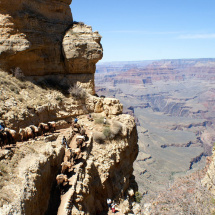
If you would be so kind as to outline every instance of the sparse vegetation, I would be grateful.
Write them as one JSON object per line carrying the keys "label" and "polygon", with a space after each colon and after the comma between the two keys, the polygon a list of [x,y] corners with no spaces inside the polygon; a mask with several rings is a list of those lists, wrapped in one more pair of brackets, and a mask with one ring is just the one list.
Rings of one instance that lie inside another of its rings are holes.
{"label": "sparse vegetation", "polygon": [[112,137],[112,133],[110,129],[110,127],[106,127],[103,129],[103,133],[106,138],[106,139],[110,139]]}
{"label": "sparse vegetation", "polygon": [[138,203],[140,203],[142,199],[142,194],[141,193],[137,191],[136,193],[135,191],[135,201]]}
{"label": "sparse vegetation", "polygon": [[95,118],[95,123],[98,124],[103,124],[104,122],[104,117],[98,117],[100,118]]}
{"label": "sparse vegetation", "polygon": [[94,141],[100,144],[104,143],[105,139],[106,139],[105,135],[101,132],[95,132],[94,131],[93,136]]}
{"label": "sparse vegetation", "polygon": [[71,96],[75,98],[77,100],[81,100],[86,99],[86,90],[76,84],[74,86],[69,88],[69,92]]}
{"label": "sparse vegetation", "polygon": [[[104,122],[104,117],[98,117],[100,118],[95,118],[95,124],[99,124],[102,125],[103,130],[102,131],[100,135],[99,139],[103,139],[101,140],[103,141],[95,141],[100,143],[103,142],[102,143],[106,140],[110,140],[115,138],[118,134],[119,135],[122,129],[122,126],[120,122],[114,121],[110,124],[110,123],[108,120],[105,125]],[[104,135],[101,135],[102,134]]]}

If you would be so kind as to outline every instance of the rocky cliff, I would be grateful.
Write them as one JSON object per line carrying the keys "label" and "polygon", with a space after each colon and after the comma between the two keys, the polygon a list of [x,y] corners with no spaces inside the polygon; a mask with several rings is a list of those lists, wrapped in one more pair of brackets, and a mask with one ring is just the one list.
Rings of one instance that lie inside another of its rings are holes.
{"label": "rocky cliff", "polygon": [[[102,57],[103,51],[100,43],[101,37],[98,32],[92,32],[92,28],[82,23],[73,22],[72,15],[70,9],[71,0],[35,0],[31,1],[25,0],[14,1],[10,0],[1,0],[0,5],[0,96],[0,116],[6,126],[16,131],[32,124],[37,126],[41,122],[55,121],[57,131],[31,139],[11,145],[3,143],[4,147],[0,149],[0,214],[34,215],[49,214],[86,214],[107,213],[107,197],[116,200],[122,213],[137,213],[138,205],[134,203],[134,194],[138,188],[133,175],[133,163],[138,154],[137,135],[136,125],[132,116],[122,114],[123,105],[116,98],[101,98],[93,96],[94,90],[94,81],[95,65]],[[57,185],[56,176],[64,171],[61,168],[68,152],[72,153],[79,150],[79,154],[72,158],[74,162],[70,161],[73,167],[67,175],[69,182],[65,185]],[[74,135],[75,129],[71,127],[74,117],[78,117],[80,123],[86,131],[86,140],[83,147],[77,145],[77,137],[81,133]],[[61,144],[62,136],[66,136],[69,149]],[[86,114],[92,113],[93,121],[88,120]],[[102,123],[106,117],[106,123]]]}
{"label": "rocky cliff", "polygon": [[[72,149],[76,136],[71,136],[72,132],[72,128],[62,129],[53,134],[23,143],[19,143],[12,151],[5,149],[0,151],[0,189],[1,193],[0,210],[0,214],[24,214],[28,215],[49,214],[94,214],[108,211],[106,202],[107,198],[114,199],[119,205],[118,207],[122,213],[134,213],[135,207],[139,207],[134,202],[134,194],[138,188],[133,175],[133,163],[136,158],[138,153],[137,136],[136,126],[133,117],[126,115],[113,115],[108,117],[108,124],[117,123],[121,126],[113,139],[106,138],[103,143],[98,143],[92,134],[104,129],[102,125],[96,124],[96,120],[102,116],[102,113],[93,113],[95,121],[91,122],[88,121],[86,115],[79,115],[80,124],[84,125],[89,138],[85,146],[82,150],[82,158],[77,160],[74,166],[74,170],[68,174],[69,184],[63,188],[56,185],[56,175],[60,173],[61,164],[66,157],[65,153]],[[61,144],[62,135],[67,137],[69,149],[65,149]]]}
{"label": "rocky cliff", "polygon": [[[91,27],[78,23],[74,24],[70,8],[71,0],[37,1],[19,0],[21,1],[3,0],[0,3],[0,30],[1,34],[0,41],[0,68],[13,72],[19,67],[25,76],[31,76],[34,80],[38,81],[39,77],[43,76],[43,79],[50,77],[58,79],[58,83],[70,86],[78,81],[94,83],[95,64],[102,58],[102,47],[100,43],[101,36],[96,32],[93,33]],[[95,89],[93,85],[92,91]]]}

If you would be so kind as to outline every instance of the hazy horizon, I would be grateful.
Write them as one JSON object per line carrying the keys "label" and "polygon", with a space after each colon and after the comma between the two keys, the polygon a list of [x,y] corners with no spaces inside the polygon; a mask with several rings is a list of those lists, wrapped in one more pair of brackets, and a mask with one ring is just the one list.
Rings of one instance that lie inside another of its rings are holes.
{"label": "hazy horizon", "polygon": [[130,63],[138,62],[136,63],[141,62],[145,62],[158,61],[173,60],[214,60],[215,62],[215,57],[213,58],[183,58],[167,59],[159,59],[143,60],[128,61],[124,60],[126,61],[121,60],[123,61],[100,61],[95,65],[100,65],[108,63],[121,63],[125,62],[127,63],[132,62]]}

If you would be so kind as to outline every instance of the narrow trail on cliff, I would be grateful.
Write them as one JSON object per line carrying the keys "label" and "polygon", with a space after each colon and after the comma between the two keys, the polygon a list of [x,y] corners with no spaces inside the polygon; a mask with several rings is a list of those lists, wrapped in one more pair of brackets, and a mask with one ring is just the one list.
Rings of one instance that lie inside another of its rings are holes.
{"label": "narrow trail on cliff", "polygon": [[[70,202],[71,198],[74,193],[74,185],[77,180],[77,174],[79,167],[80,169],[82,165],[85,161],[84,158],[81,162],[77,162],[73,167],[73,170],[74,174],[70,177],[68,177],[69,185],[71,186],[68,190],[68,191],[62,194],[61,197],[61,201],[60,205],[58,209],[58,215],[63,215],[67,214],[68,205]],[[75,150],[78,148],[77,141],[76,141],[79,135],[80,137],[80,134],[76,133],[68,144],[69,148],[69,150]],[[86,130],[86,133],[89,138],[90,141],[92,137],[92,133],[90,136],[88,130]],[[90,144],[91,140],[90,142],[86,141],[83,143],[86,145]],[[82,153],[84,153],[83,149],[81,152]],[[65,154],[64,161],[66,156]],[[83,154],[82,155],[83,157]]]}

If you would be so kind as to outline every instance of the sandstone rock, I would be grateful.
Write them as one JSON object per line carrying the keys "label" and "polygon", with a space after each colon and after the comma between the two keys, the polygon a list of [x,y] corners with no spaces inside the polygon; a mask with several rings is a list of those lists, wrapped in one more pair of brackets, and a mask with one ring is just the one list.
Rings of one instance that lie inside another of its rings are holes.
{"label": "sandstone rock", "polygon": [[92,27],[79,23],[73,23],[73,20],[70,8],[71,0],[59,0],[53,1],[49,0],[39,1],[20,0],[19,2],[10,0],[1,0],[0,5],[0,68],[12,72],[17,78],[16,70],[22,71],[22,75],[27,79],[36,82],[40,82],[44,80],[53,82],[60,86],[69,87],[77,82],[85,83],[84,87],[90,89],[89,92],[94,94],[94,82],[95,64],[102,58],[103,52],[100,42],[101,38],[97,31],[92,33]]}
{"label": "sandstone rock", "polygon": [[[132,164],[136,157],[138,152],[137,139],[137,135],[134,120],[131,116],[124,115],[120,115],[116,117],[118,121],[126,127],[128,132],[127,136],[120,139],[114,139],[108,142],[108,140],[104,145],[93,142],[93,146],[85,166],[77,171],[79,181],[74,182],[70,189],[74,189],[74,194],[70,197],[67,209],[72,214],[94,214],[99,211],[101,212],[105,210],[107,206],[106,201],[108,197],[117,201],[128,195],[129,190],[134,190],[133,192],[137,190],[132,175],[133,169]],[[126,200],[121,202],[123,213],[131,212],[131,207],[130,200]],[[135,205],[136,211],[138,210]],[[79,211],[76,211],[78,207]]]}
{"label": "sandstone rock", "polygon": [[103,101],[104,106],[104,110],[107,110],[108,114],[113,115],[121,114],[123,110],[123,106],[119,101],[118,99],[112,98],[104,98],[104,103]]}
{"label": "sandstone rock", "polygon": [[97,113],[101,113],[103,110],[103,104],[101,100],[98,100],[98,101],[95,106],[94,112]]}
{"label": "sandstone rock", "polygon": [[[36,145],[32,140],[32,143],[26,143],[19,149],[22,154],[22,158],[20,157],[16,162],[18,163],[12,167],[16,169],[12,174],[12,179],[8,181],[6,186],[1,189],[1,195],[6,194],[10,200],[10,204],[4,204],[0,209],[0,214],[15,214],[19,215],[23,214],[30,215],[44,214],[47,209],[49,202],[50,194],[52,186],[55,181],[55,177],[59,169],[60,165],[62,159],[64,154],[64,150],[61,144],[55,145],[51,145],[51,143],[47,143],[43,145],[37,143]],[[14,159],[18,155],[14,154],[13,159]],[[10,169],[10,173],[14,170]]]}
{"label": "sandstone rock", "polygon": [[102,47],[100,43],[101,37],[98,33],[99,32],[92,32],[92,30],[91,26],[88,26],[82,23],[76,23],[78,24],[73,24],[73,27],[68,30],[65,35],[63,41],[63,49],[66,60],[66,62],[67,68],[69,73],[92,73],[92,75],[95,71],[95,64],[102,58],[103,52]]}
{"label": "sandstone rock", "polygon": [[25,75],[40,75],[58,73],[65,73],[64,65],[62,60],[61,45],[65,30],[71,25],[73,21],[70,6],[71,0],[59,0],[53,1],[49,0],[41,1],[36,1],[22,0],[18,1],[6,0],[2,0],[0,3],[0,20],[1,44],[0,53],[1,67],[9,69],[18,67],[23,71]]}
{"label": "sandstone rock", "polygon": [[140,204],[134,203],[132,204],[133,208],[134,209],[132,209],[135,215],[141,215],[142,213],[141,214],[142,210]]}

